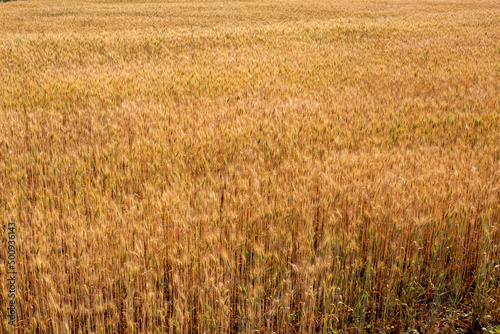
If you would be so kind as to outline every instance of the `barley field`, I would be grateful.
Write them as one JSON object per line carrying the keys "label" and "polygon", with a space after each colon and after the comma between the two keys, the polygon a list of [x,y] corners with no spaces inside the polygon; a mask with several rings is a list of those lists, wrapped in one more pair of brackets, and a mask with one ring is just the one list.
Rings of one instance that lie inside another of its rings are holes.
{"label": "barley field", "polygon": [[[457,333],[499,333],[500,315],[500,7],[497,0],[266,0],[244,1],[31,0],[0,3],[0,219],[3,226],[0,245],[0,333]],[[16,225],[16,324],[9,324],[8,223]]]}

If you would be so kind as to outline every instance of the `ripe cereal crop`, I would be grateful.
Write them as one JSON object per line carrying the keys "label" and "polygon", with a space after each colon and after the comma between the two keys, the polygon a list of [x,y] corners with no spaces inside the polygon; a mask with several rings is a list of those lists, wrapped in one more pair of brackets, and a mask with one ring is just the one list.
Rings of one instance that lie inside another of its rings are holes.
{"label": "ripe cereal crop", "polygon": [[[424,333],[499,332],[500,319],[500,7],[497,0],[464,1],[460,0],[265,0],[245,1],[29,0],[0,3],[0,217],[3,227],[0,242],[0,277],[1,333]],[[8,324],[8,223],[16,225],[16,325]]]}

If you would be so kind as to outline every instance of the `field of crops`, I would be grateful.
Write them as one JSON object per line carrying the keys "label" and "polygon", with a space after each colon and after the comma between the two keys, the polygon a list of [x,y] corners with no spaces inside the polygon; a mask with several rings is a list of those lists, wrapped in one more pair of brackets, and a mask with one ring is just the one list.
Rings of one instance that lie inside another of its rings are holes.
{"label": "field of crops", "polygon": [[[331,0],[181,1],[32,0],[0,3],[0,219],[3,228],[0,238],[0,333],[429,333],[496,332],[500,321],[500,7],[497,0]],[[9,324],[8,223],[15,224],[16,325]]]}

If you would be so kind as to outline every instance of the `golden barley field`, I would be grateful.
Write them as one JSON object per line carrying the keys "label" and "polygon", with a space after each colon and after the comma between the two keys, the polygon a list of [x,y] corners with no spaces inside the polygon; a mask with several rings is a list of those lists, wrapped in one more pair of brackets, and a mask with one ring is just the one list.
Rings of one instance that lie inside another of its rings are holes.
{"label": "golden barley field", "polygon": [[[461,333],[499,333],[500,315],[500,7],[497,0],[270,0],[243,1],[32,0],[0,3],[0,218],[2,225],[0,260],[1,333]],[[9,224],[15,224],[15,323],[9,324],[9,266]]]}

